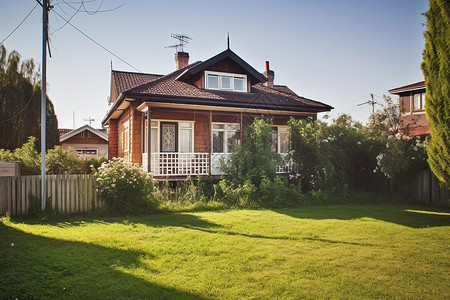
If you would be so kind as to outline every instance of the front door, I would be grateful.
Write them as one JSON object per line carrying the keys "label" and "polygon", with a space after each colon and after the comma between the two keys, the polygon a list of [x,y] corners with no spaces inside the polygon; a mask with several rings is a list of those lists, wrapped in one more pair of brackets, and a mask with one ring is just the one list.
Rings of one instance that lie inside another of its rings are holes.
{"label": "front door", "polygon": [[160,125],[161,125],[160,150],[162,152],[178,152],[178,123],[174,122],[161,122]]}

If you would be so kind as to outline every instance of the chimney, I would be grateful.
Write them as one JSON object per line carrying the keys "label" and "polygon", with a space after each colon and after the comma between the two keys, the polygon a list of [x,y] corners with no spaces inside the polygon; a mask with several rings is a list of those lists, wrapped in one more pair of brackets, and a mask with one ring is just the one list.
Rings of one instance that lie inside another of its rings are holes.
{"label": "chimney", "polygon": [[274,71],[270,70],[269,65],[269,61],[265,61],[266,69],[267,70],[263,72],[263,75],[269,80],[263,84],[266,86],[271,87],[275,86],[274,85]]}
{"label": "chimney", "polygon": [[177,70],[181,69],[185,67],[189,64],[189,53],[185,52],[176,52],[175,55],[176,66]]}

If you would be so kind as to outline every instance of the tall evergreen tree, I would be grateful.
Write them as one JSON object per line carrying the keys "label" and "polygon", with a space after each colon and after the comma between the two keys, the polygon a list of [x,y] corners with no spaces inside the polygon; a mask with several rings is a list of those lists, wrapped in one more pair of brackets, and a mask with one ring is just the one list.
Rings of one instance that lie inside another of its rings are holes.
{"label": "tall evergreen tree", "polygon": [[426,40],[422,66],[426,85],[426,97],[425,108],[427,117],[430,127],[431,133],[427,140],[428,160],[431,169],[438,179],[450,187],[450,0],[430,0],[429,9],[426,13],[427,23],[427,29],[425,33]]}
{"label": "tall evergreen tree", "polygon": [[[19,52],[13,51],[8,55],[4,46],[0,44],[0,148],[12,150],[20,147],[27,141],[28,137],[32,136],[36,137],[36,145],[40,146],[41,128],[41,95],[40,78],[39,73],[35,71],[34,59],[26,60],[21,63],[21,58]],[[46,109],[47,120],[46,121],[46,148],[50,149],[59,144],[59,136],[57,120],[52,102],[48,98]]]}

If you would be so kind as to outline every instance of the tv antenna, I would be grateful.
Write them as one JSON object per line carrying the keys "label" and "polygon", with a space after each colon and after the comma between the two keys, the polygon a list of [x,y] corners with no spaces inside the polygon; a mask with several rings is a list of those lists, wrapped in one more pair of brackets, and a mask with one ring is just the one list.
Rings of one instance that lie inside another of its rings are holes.
{"label": "tv antenna", "polygon": [[82,120],[87,121],[88,121],[90,126],[91,126],[92,122],[96,120],[94,119],[89,116],[88,118],[85,118]]}
{"label": "tv antenna", "polygon": [[371,95],[371,100],[369,100],[363,103],[358,104],[357,106],[359,106],[369,104],[372,106],[372,114],[374,113],[375,105],[376,104],[378,104],[378,102],[374,100],[374,96],[371,92],[370,97]]}
{"label": "tv antenna", "polygon": [[176,52],[184,52],[184,48],[188,43],[189,45],[189,40],[192,40],[192,38],[182,34],[177,34],[171,33],[171,37],[178,40],[180,42],[177,44],[164,47],[167,48],[175,48]]}

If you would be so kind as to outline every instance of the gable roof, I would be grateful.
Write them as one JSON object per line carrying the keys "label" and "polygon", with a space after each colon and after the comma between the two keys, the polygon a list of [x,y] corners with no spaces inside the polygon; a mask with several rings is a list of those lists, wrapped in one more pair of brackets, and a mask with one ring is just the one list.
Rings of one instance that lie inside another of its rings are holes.
{"label": "gable roof", "polygon": [[81,127],[80,127],[65,134],[60,137],[60,142],[62,142],[86,130],[87,130],[93,133],[99,137],[107,141],[108,141],[108,135],[94,128],[89,125],[85,125]]}
{"label": "gable roof", "polygon": [[[152,74],[126,73],[134,79],[133,83],[137,83],[140,80],[149,80],[146,83],[132,87],[126,90],[121,90],[121,97],[118,97],[102,121],[102,124],[106,124],[109,119],[118,117],[120,115],[119,111],[127,107],[123,104],[125,98],[133,98],[151,102],[209,106],[261,109],[270,110],[275,112],[280,111],[303,112],[321,112],[330,111],[333,107],[324,103],[300,96],[287,87],[282,85],[276,85],[273,87],[267,87],[261,83],[267,81],[266,77],[254,69],[233,52],[228,49],[204,62],[198,61],[164,76]],[[251,92],[242,92],[202,89],[184,81],[188,77],[199,73],[225,58],[230,58],[241,66],[253,79],[256,84],[251,85]],[[121,76],[117,70],[116,76]],[[125,84],[121,85],[125,88]]]}
{"label": "gable roof", "polygon": [[388,90],[389,93],[393,94],[397,94],[397,95],[404,92],[408,92],[413,91],[425,89],[425,81],[421,81],[419,82],[403,86]]}
{"label": "gable roof", "polygon": [[251,66],[231,50],[227,48],[226,50],[209,59],[194,66],[185,70],[177,79],[182,80],[201,72],[205,70],[209,67],[227,58],[229,58],[244,69],[247,73],[252,79],[252,82],[257,83],[262,83],[267,81],[267,78],[260,73]]}

